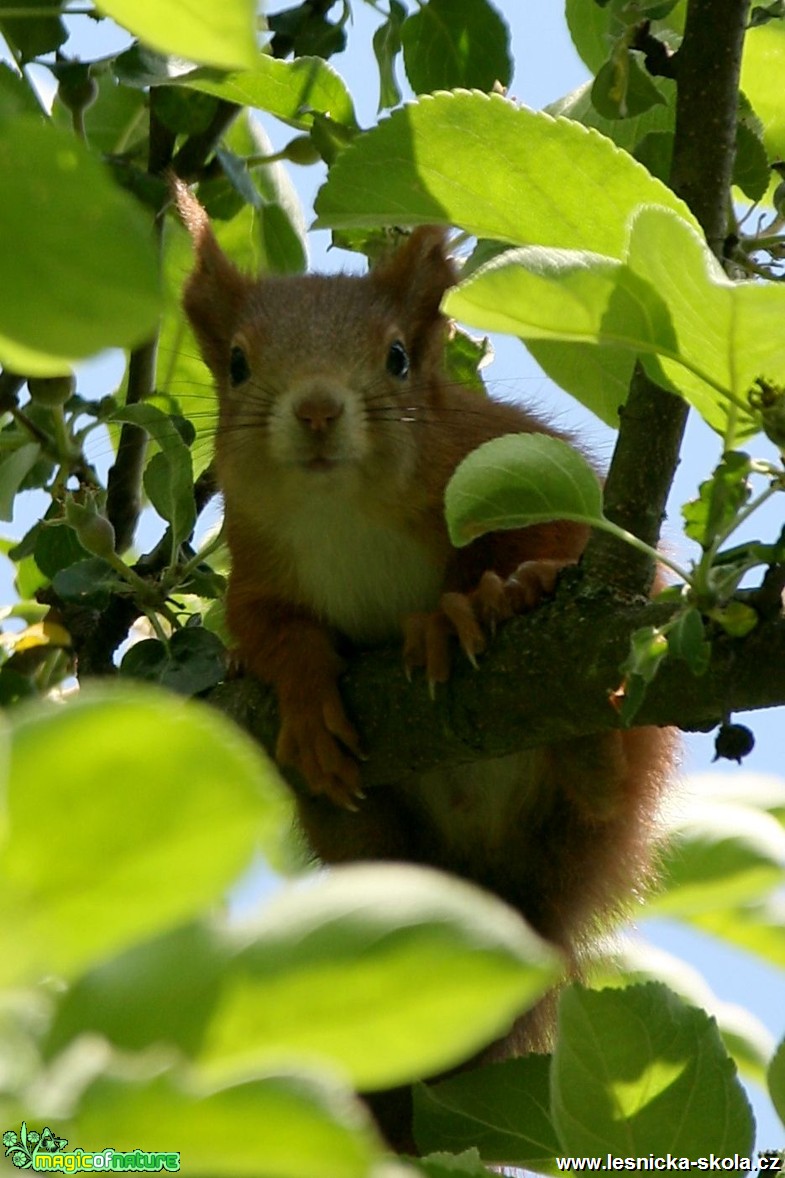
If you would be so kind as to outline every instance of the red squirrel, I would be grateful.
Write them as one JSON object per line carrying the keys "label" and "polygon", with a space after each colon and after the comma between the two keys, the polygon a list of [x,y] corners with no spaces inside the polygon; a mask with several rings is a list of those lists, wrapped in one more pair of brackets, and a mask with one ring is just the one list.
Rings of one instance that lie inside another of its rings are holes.
{"label": "red squirrel", "polygon": [[[458,280],[442,229],[416,228],[395,253],[364,276],[247,277],[221,252],[202,207],[180,182],[175,200],[196,247],[196,266],[185,284],[184,305],[220,398],[215,463],[225,502],[225,526],[232,562],[227,595],[227,622],[244,669],[275,688],[280,711],[279,763],[297,768],[308,789],[297,796],[301,822],[312,849],[322,861],[405,860],[451,870],[491,890],[518,909],[537,931],[575,960],[596,925],[638,889],[647,872],[657,800],[672,763],[672,738],[658,729],[606,732],[485,762],[439,769],[363,794],[360,740],[340,700],[341,649],[401,641],[408,670],[423,668],[432,684],[448,678],[451,645],[476,658],[494,621],[528,610],[553,591],[559,569],[580,559],[588,529],[573,522],[555,522],[486,535],[459,551],[451,546],[444,519],[444,487],[462,458],[487,439],[510,433],[563,434],[526,409],[480,396],[448,380],[442,366],[447,322],[439,307],[445,291]],[[528,1046],[542,1046],[538,1031],[531,1031]]]}

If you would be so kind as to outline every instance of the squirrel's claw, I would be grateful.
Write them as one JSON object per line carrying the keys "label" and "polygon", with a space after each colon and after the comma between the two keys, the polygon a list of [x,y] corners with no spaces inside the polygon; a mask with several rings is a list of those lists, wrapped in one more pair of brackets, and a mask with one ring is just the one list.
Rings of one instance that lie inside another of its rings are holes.
{"label": "squirrel's claw", "polygon": [[453,637],[457,638],[464,653],[474,668],[478,667],[477,656],[485,651],[487,644],[486,631],[494,635],[498,624],[516,615],[532,610],[545,598],[553,594],[559,572],[572,561],[540,560],[523,562],[507,580],[488,570],[482,577],[476,589],[469,593],[448,592],[442,595],[438,609],[429,613],[413,613],[404,618],[404,667],[407,678],[411,681],[413,669],[421,667],[425,669],[430,695],[434,699],[436,684],[448,682],[451,667],[450,644]]}
{"label": "squirrel's claw", "polygon": [[334,694],[329,693],[306,710],[283,715],[276,751],[276,758],[281,765],[289,765],[296,769],[304,779],[311,793],[328,797],[334,804],[351,811],[358,811],[358,802],[364,800],[359,767],[355,758],[364,759],[357,733],[347,718],[336,689]]}

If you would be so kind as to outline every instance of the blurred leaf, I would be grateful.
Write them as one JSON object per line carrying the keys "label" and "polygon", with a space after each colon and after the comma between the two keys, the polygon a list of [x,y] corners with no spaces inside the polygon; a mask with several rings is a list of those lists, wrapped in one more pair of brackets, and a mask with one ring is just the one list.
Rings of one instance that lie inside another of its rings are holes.
{"label": "blurred leaf", "polygon": [[[411,1171],[411,1178],[422,1173],[427,1178],[476,1178],[487,1178],[489,1170],[483,1164],[477,1149],[470,1149],[458,1155],[443,1153],[436,1153],[416,1160],[416,1170]],[[387,1178],[387,1170],[379,1173],[379,1178]],[[390,1174],[389,1178],[399,1178],[397,1171]],[[401,1174],[400,1178],[408,1178],[406,1174]]]}
{"label": "blurred leaf", "polygon": [[687,1006],[663,985],[651,984],[594,992],[572,985],[560,998],[558,1037],[552,1065],[552,1110],[563,1150],[579,1156],[610,1152],[621,1156],[672,1155],[695,1157],[709,1154],[750,1157],[754,1139],[754,1124],[749,1104],[713,1022],[703,1011]]}
{"label": "blurred leaf", "polygon": [[167,645],[155,639],[149,639],[133,644],[123,658],[120,669],[122,675],[155,683],[184,695],[199,694],[222,681],[226,673],[226,654],[223,644],[216,635],[201,627],[195,627],[175,631]]}
{"label": "blurred leaf", "polygon": [[698,927],[742,948],[785,970],[785,899],[767,897],[761,901],[738,908],[725,907],[688,914],[685,918]]}
{"label": "blurred leaf", "polygon": [[220,897],[246,865],[255,846],[277,843],[287,811],[276,774],[250,740],[214,711],[164,692],[125,689],[87,693],[56,708],[48,706],[17,713],[12,738],[8,814],[10,834],[2,867],[2,973],[8,981],[19,981],[42,974],[73,972],[186,919]]}
{"label": "blurred leaf", "polygon": [[462,88],[491,92],[496,82],[506,87],[511,80],[512,64],[509,49],[509,29],[499,13],[487,0],[427,0],[402,23],[401,36],[406,74],[412,88],[417,94]]}
{"label": "blurred leaf", "polygon": [[656,203],[678,211],[693,225],[695,220],[674,194],[610,141],[567,120],[554,120],[546,114],[516,106],[501,96],[459,92],[437,94],[401,108],[342,152],[316,199],[317,227],[371,226],[388,224],[452,223],[479,237],[520,244],[586,249],[620,259],[627,243],[626,218],[640,203]]}
{"label": "blurred leaf", "polygon": [[100,0],[97,7],[153,48],[164,53],[171,53],[190,60],[225,68],[253,67],[258,55],[256,40],[256,8],[254,0],[223,0],[218,7],[210,0]]}
{"label": "blurred leaf", "polygon": [[114,1046],[136,1052],[156,1043],[174,1044],[187,1055],[193,1055],[201,1044],[205,1026],[217,998],[229,950],[218,929],[206,923],[194,923],[179,927],[137,944],[88,971],[63,993],[45,1042],[45,1055],[50,1059],[82,1033],[103,1034]]}
{"label": "blurred leaf", "polygon": [[4,300],[0,316],[0,361],[12,368],[35,375],[59,374],[72,359],[86,356],[105,346],[132,346],[154,330],[158,311],[158,279],[151,227],[136,203],[112,183],[105,169],[74,136],[26,115],[0,124],[0,205],[3,209],[4,231],[15,249],[0,252],[0,288],[14,291],[14,298]]}
{"label": "blurred leaf", "polygon": [[[30,87],[20,75],[13,70],[7,62],[0,62],[0,118],[8,118],[28,114],[43,119],[43,113]],[[0,30],[3,26],[2,9],[4,4],[0,1]]]}
{"label": "blurred leaf", "polygon": [[39,442],[27,442],[7,453],[0,461],[0,519],[10,522],[13,518],[16,495],[23,480],[39,459],[42,452]]}
{"label": "blurred leaf", "polygon": [[201,1058],[208,1074],[223,1078],[244,1074],[272,1059],[330,1060],[360,1088],[372,1089],[402,1083],[457,1063],[507,1029],[512,1018],[534,1003],[559,974],[559,964],[552,952],[507,905],[465,883],[420,867],[376,864],[335,868],[307,891],[289,891],[273,899],[255,925],[244,933],[247,944],[238,956],[211,1023]]}
{"label": "blurred leaf", "polygon": [[[63,21],[55,14],[56,8],[52,6],[52,16],[41,13],[39,0],[0,0],[0,33],[6,38],[9,45],[16,48],[25,62],[52,52],[61,47],[68,38],[68,32]],[[4,16],[2,11],[11,9],[15,11],[28,8],[36,10],[29,17],[19,16]]]}
{"label": "blurred leaf", "polygon": [[550,1056],[532,1054],[522,1058],[485,1066],[434,1084],[417,1086],[414,1090],[415,1134],[419,1148],[428,1153],[441,1149],[459,1150],[476,1146],[485,1162],[519,1167],[539,1171],[563,1151],[548,1112],[550,1103],[549,1088]]}
{"label": "blurred leaf", "polygon": [[759,26],[748,29],[744,41],[741,77],[741,88],[764,128],[763,138],[770,160],[785,159],[785,107],[782,102],[781,81],[785,67],[785,21],[774,20]]}
{"label": "blurred leaf", "polygon": [[564,441],[541,434],[516,434],[497,438],[480,446],[461,462],[449,482],[445,494],[446,516],[452,544],[461,547],[486,532],[507,528],[515,528],[556,519],[569,519],[593,524],[602,518],[601,490],[596,474],[581,455]]}
{"label": "blurred leaf", "polygon": [[752,807],[728,801],[715,800],[709,805],[687,799],[682,807],[680,816],[670,824],[668,846],[662,862],[664,889],[649,902],[659,912],[669,912],[684,917],[732,908],[741,903],[759,899],[785,878],[785,831],[775,818]]}
{"label": "blurred leaf", "polygon": [[368,1178],[371,1162],[382,1150],[363,1104],[335,1077],[279,1072],[206,1094],[191,1090],[164,1076],[142,1085],[110,1079],[97,1080],[86,1093],[72,1122],[74,1139],[88,1141],[110,1141],[116,1150],[134,1151],[141,1140],[177,1145],[184,1173],[213,1178],[314,1178]]}
{"label": "blurred leaf", "polygon": [[785,1126],[785,1039],[779,1046],[770,1064],[768,1076],[768,1086],[772,1101],[781,1121]]}

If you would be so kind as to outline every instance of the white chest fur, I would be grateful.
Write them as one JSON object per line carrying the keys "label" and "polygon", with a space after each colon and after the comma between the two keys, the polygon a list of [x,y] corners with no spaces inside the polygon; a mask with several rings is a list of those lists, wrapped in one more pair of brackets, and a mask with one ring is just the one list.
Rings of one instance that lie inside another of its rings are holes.
{"label": "white chest fur", "polygon": [[437,607],[444,572],[432,561],[424,545],[417,538],[374,518],[363,506],[360,495],[322,495],[316,478],[311,495],[288,514],[286,544],[292,557],[303,601],[320,617],[358,643],[369,644],[393,640],[401,635],[401,620],[408,613]]}

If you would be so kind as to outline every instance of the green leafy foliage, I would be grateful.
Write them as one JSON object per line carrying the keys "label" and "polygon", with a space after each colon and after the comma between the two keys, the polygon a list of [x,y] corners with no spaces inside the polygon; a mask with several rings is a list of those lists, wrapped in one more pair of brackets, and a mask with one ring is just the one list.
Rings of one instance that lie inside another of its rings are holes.
{"label": "green leafy foliage", "polygon": [[[84,696],[64,709],[46,707],[19,716],[10,734],[7,816],[8,839],[4,858],[2,895],[5,981],[25,981],[44,968],[72,972],[197,912],[234,880],[260,839],[272,846],[280,836],[284,808],[275,773],[239,733],[218,715],[166,695],[138,694],[126,691]],[[56,841],[39,837],[41,815],[59,831]],[[145,741],[130,741],[130,732],[145,732]]]}
{"label": "green leafy foliage", "polygon": [[559,1013],[559,1039],[553,1057],[553,1116],[565,1152],[583,1156],[610,1151],[620,1156],[673,1155],[696,1157],[712,1152],[729,1155],[749,1156],[753,1145],[753,1125],[750,1107],[722,1045],[716,1025],[702,1011],[684,1006],[663,985],[649,985],[626,990],[587,991],[575,986],[562,995]]}
{"label": "green leafy foliage", "polygon": [[[0,286],[15,291],[15,298],[5,300],[0,318],[0,360],[17,371],[57,375],[73,359],[89,355],[102,347],[138,344],[154,328],[159,307],[155,257],[145,218],[130,198],[113,184],[104,167],[74,138],[27,115],[0,124],[0,196],[5,230],[15,247],[0,256]],[[123,273],[122,285],[113,280],[116,274]]]}
{"label": "green leafy foliage", "polygon": [[452,542],[458,546],[465,545],[485,532],[526,526],[558,518],[564,518],[592,524],[599,522],[602,516],[601,492],[596,475],[585,459],[563,441],[543,435],[509,435],[486,443],[474,451],[460,464],[449,483],[445,496],[445,509]]}
{"label": "green leafy foliage", "polygon": [[101,0],[100,9],[159,51],[176,54],[184,58],[224,68],[250,66],[255,62],[257,54],[253,32],[255,10],[252,0],[224,0],[219,9],[205,0]]}
{"label": "green leafy foliage", "polygon": [[498,11],[486,0],[428,0],[405,21],[400,32],[407,77],[414,91],[420,94],[436,90],[462,88],[490,91],[496,82],[506,87],[510,80],[512,64],[509,53],[509,31]]}
{"label": "green leafy foliage", "polygon": [[217,1009],[201,1055],[209,1072],[222,1078],[284,1054],[312,1062],[320,1057],[333,1059],[358,1087],[373,1089],[407,1081],[457,1062],[504,1030],[514,1013],[533,1004],[560,973],[558,958],[517,917],[497,901],[433,873],[410,867],[355,866],[333,871],[315,894],[282,896],[251,931]]}
{"label": "green leafy foliage", "polygon": [[[399,106],[398,56],[419,99],[361,133],[350,88],[327,59],[351,41],[353,5],[294,3],[259,22],[251,0],[107,0],[98,7],[140,39],[118,55],[82,53],[76,22],[63,5],[0,1],[0,29],[11,56],[0,64],[0,336],[0,516],[14,522],[35,490],[39,521],[21,524],[22,541],[3,541],[22,600],[1,613],[0,656],[4,787],[0,817],[0,1104],[9,1124],[31,1126],[31,1102],[74,1147],[178,1147],[184,1173],[284,1178],[477,1177],[500,1165],[552,1172],[559,1155],[750,1154],[752,1122],[731,1061],[768,1088],[785,1119],[784,1053],[748,1011],[720,1002],[694,970],[649,949],[619,950],[590,966],[597,990],[565,989],[554,1055],[506,1061],[415,1089],[416,1137],[428,1158],[390,1161],[358,1093],[446,1071],[500,1036],[562,976],[562,965],[509,909],[466,885],[421,869],[382,865],[346,868],[286,888],[280,876],[297,856],[288,837],[291,806],[274,769],[231,723],[184,697],[209,693],[227,671],[222,599],[228,557],[220,534],[201,535],[217,410],[211,379],[179,307],[192,247],[168,210],[167,168],[195,184],[222,249],[244,273],[298,274],[308,268],[307,218],[290,175],[316,162],[327,177],[315,202],[319,225],[334,229],[333,242],[376,259],[408,226],[435,221],[481,239],[444,308],[468,324],[518,335],[550,376],[614,427],[636,363],[689,402],[721,437],[721,457],[684,509],[685,533],[699,553],[686,570],[661,554],[678,577],[668,621],[633,633],[616,700],[623,722],[632,719],[664,658],[679,659],[690,676],[706,675],[719,632],[739,653],[762,616],[736,595],[749,570],[783,563],[782,538],[745,539],[740,527],[782,487],[784,345],[781,277],[783,191],[766,203],[772,164],[785,155],[782,18],[758,5],[746,39],[728,251],[733,283],[705,246],[693,216],[669,188],[677,82],[652,73],[652,49],[667,67],[683,33],[686,0],[566,0],[567,27],[595,78],[537,113],[489,90],[509,85],[513,70],[503,5],[477,0],[374,3],[380,108]],[[783,791],[742,775],[734,792],[716,787],[678,809],[662,854],[660,891],[648,909],[733,944],[779,970],[785,969]],[[596,472],[568,446],[546,436],[500,438],[470,455],[448,487],[446,510],[453,541],[564,517],[609,530]],[[117,486],[106,488],[122,425],[140,428],[124,506],[151,506],[135,552],[117,555]],[[444,353],[449,379],[485,395],[480,373],[492,349],[457,329]],[[111,347],[132,353],[126,376],[88,378],[70,363]],[[240,921],[234,908],[249,905],[243,871],[261,858],[269,890]],[[55,92],[51,117],[30,83],[48,69]],[[249,107],[283,124],[284,147],[276,149]],[[91,666],[105,682],[68,699],[73,672],[84,681]]]}

